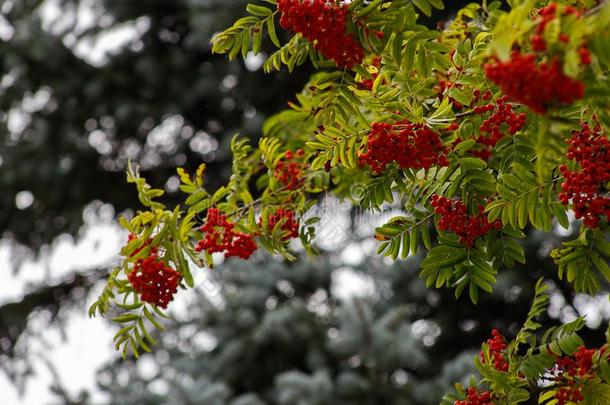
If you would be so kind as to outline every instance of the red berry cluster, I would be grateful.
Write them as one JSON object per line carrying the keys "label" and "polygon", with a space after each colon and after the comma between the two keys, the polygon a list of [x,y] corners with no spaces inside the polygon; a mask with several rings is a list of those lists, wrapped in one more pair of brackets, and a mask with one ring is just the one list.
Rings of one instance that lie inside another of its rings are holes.
{"label": "red berry cluster", "polygon": [[508,98],[527,106],[533,111],[539,114],[545,114],[548,108],[554,105],[570,105],[584,96],[584,84],[578,80],[570,78],[563,73],[561,63],[557,57],[553,58],[550,63],[544,62],[538,63],[536,54],[523,54],[517,50],[513,50],[510,60],[506,62],[495,61],[485,65],[485,73],[490,80],[499,86]]}
{"label": "red berry cluster", "polygon": [[493,405],[493,402],[491,398],[491,393],[488,391],[479,392],[476,388],[470,386],[467,390],[467,399],[463,400],[456,400],[453,405]]}
{"label": "red berry cluster", "polygon": [[581,387],[577,386],[576,382],[574,380],[570,380],[565,384],[567,385],[558,389],[555,395],[555,399],[557,399],[556,405],[564,405],[568,403],[578,403],[584,399],[581,391]]}
{"label": "red berry cluster", "polygon": [[301,158],[304,154],[303,149],[298,149],[295,154],[291,151],[287,151],[274,168],[274,176],[280,182],[289,190],[295,190],[303,186],[305,182],[302,172],[306,167],[305,163],[299,162],[296,158]]}
{"label": "red berry cluster", "polygon": [[[504,356],[503,352],[507,349],[508,345],[504,337],[500,333],[497,329],[492,329],[492,338],[488,339],[486,343],[488,344],[489,348],[489,353],[492,360],[495,368],[500,371],[507,372],[509,366],[508,362]],[[484,355],[481,350],[480,357],[482,362],[484,362]]]}
{"label": "red berry cluster", "polygon": [[[580,346],[573,356],[566,356],[560,357],[556,360],[554,368],[555,380],[557,384],[562,385],[557,391],[555,396],[558,405],[563,405],[569,402],[576,402],[584,400],[582,392],[587,380],[593,377],[593,357],[597,351],[596,349],[587,349],[583,346]],[[605,350],[604,346],[600,351],[602,354]]]}
{"label": "red berry cluster", "polygon": [[280,25],[285,29],[299,33],[314,45],[317,50],[328,59],[332,59],[339,68],[351,68],[355,65],[361,63],[364,56],[364,50],[352,34],[348,32],[347,25],[349,14],[349,4],[327,0],[278,0],[278,9],[281,14]]}
{"label": "red berry cluster", "polygon": [[[438,85],[434,87],[438,98],[442,99],[444,95],[445,91],[450,89],[453,87],[459,88],[463,87],[459,84],[448,81],[443,80],[439,80]],[[463,105],[453,97],[449,97],[449,101],[457,110],[461,110],[463,107]]]}
{"label": "red berry cluster", "polygon": [[586,46],[584,46],[579,49],[579,54],[580,60],[583,65],[589,65],[592,63],[592,59],[591,54],[589,50]]}
{"label": "red berry cluster", "polygon": [[473,99],[471,103],[471,107],[475,104],[482,100],[486,102],[492,99],[493,95],[493,94],[491,90],[487,90],[484,92],[482,94],[480,89],[474,89],[472,93],[473,95]]}
{"label": "red berry cluster", "polygon": [[[556,3],[550,3],[549,5],[539,10],[538,21],[535,32],[531,39],[531,45],[533,50],[538,52],[547,51],[547,43],[544,37],[545,33],[545,29],[548,24],[555,19],[557,15],[558,7]],[[586,44],[585,44],[580,47],[579,52],[580,60],[583,65],[589,65],[592,61],[590,52]],[[572,15],[579,17],[583,14],[574,7],[568,5],[563,7],[561,15],[565,16]],[[569,35],[560,32],[558,38],[561,43],[565,44],[569,44]]]}
{"label": "red berry cluster", "polygon": [[[547,44],[544,38],[545,30],[547,25],[556,18],[557,14],[558,8],[556,3],[550,3],[538,11],[538,25],[536,26],[535,33],[532,37],[531,40],[532,49],[539,52],[547,50]],[[562,14],[563,16],[572,15],[579,17],[582,13],[573,7],[568,5],[563,7]],[[569,37],[564,33],[559,33],[559,40],[564,43],[569,42]]]}
{"label": "red berry cluster", "polygon": [[269,231],[273,231],[273,230],[277,224],[281,224],[280,228],[283,234],[282,240],[287,240],[298,237],[299,233],[299,221],[295,219],[295,215],[294,211],[290,210],[279,209],[274,213],[268,216],[268,227]]}
{"label": "red berry cluster", "polygon": [[400,168],[405,169],[409,168],[418,169],[422,168],[427,169],[434,165],[445,166],[449,164],[446,154],[447,150],[443,145],[439,134],[423,124],[417,124],[404,121],[393,124],[376,122],[372,124],[371,130],[368,140],[368,149],[366,153],[361,155],[360,159],[371,167],[374,172],[378,173],[384,171],[387,165],[396,162]]}
{"label": "red berry cluster", "polygon": [[563,356],[558,358],[555,363],[555,371],[561,374],[565,373],[569,376],[575,376],[582,377],[591,373],[593,365],[593,357],[597,350],[595,349],[588,349],[581,345],[572,356]]}
{"label": "red berry cluster", "polygon": [[134,289],[140,296],[142,301],[150,303],[162,308],[167,308],[168,304],[172,301],[182,277],[180,273],[170,267],[162,260],[157,256],[157,248],[153,247],[149,256],[144,259],[140,259],[135,262],[133,269],[128,275],[128,279]]}
{"label": "red berry cluster", "polygon": [[504,138],[503,126],[505,126],[508,134],[513,135],[518,132],[525,126],[526,118],[526,113],[516,113],[512,104],[508,103],[508,97],[502,96],[495,103],[490,103],[474,107],[472,111],[476,114],[480,114],[493,113],[480,125],[481,136],[477,137],[476,141],[483,146],[482,150],[472,152],[477,156],[487,161],[491,155],[491,151],[500,139]]}
{"label": "red berry cluster", "polygon": [[482,212],[484,207],[481,205],[478,206],[479,213],[474,216],[468,214],[466,205],[461,201],[456,201],[435,194],[431,198],[431,204],[435,209],[435,213],[441,216],[437,226],[440,230],[453,232],[457,234],[461,244],[469,247],[473,246],[475,239],[486,234],[492,230],[500,230],[502,226],[501,220],[497,220],[491,223],[488,220],[486,215]]}
{"label": "red berry cluster", "polygon": [[371,91],[373,87],[374,83],[377,78],[379,74],[377,73],[372,73],[370,78],[365,79],[361,80],[358,84],[358,87],[363,90]]}
{"label": "red berry cluster", "polygon": [[588,124],[583,124],[580,130],[574,131],[569,141],[567,158],[577,162],[582,170],[578,171],[570,171],[566,165],[560,166],[560,170],[565,180],[561,185],[562,191],[559,195],[560,201],[567,206],[571,200],[576,219],[582,219],[585,226],[592,228],[597,228],[602,217],[610,218],[610,199],[606,195],[608,191],[607,184],[610,180],[610,142],[600,127],[591,128]]}
{"label": "red berry cluster", "polygon": [[229,221],[226,215],[222,214],[217,208],[210,208],[207,213],[206,221],[200,229],[204,234],[203,239],[198,242],[195,249],[198,253],[203,250],[209,253],[224,252],[226,257],[239,257],[243,259],[247,259],[257,250],[257,246],[252,236],[235,230],[235,224]]}

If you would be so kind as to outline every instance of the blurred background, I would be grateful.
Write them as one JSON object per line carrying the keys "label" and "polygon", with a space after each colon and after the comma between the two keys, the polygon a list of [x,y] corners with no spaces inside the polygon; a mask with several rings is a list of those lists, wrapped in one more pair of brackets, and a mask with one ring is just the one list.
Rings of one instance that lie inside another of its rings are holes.
{"label": "blurred background", "polygon": [[[208,164],[207,186],[213,190],[228,178],[230,167],[229,140],[237,132],[255,139],[266,116],[283,109],[306,82],[312,68],[306,65],[289,76],[285,71],[268,75],[262,73],[263,54],[234,62],[210,53],[209,39],[243,14],[245,0],[1,0],[0,11],[0,404],[233,404],[435,404],[455,381],[465,381],[474,371],[471,360],[494,326],[508,334],[516,332],[529,308],[534,280],[544,275],[553,281],[551,306],[544,322],[549,325],[587,315],[586,341],[599,345],[610,313],[606,297],[575,296],[569,287],[555,278],[555,269],[547,256],[552,248],[575,231],[558,229],[552,234],[531,233],[525,244],[529,265],[501,273],[494,294],[485,296],[477,307],[445,290],[427,290],[416,275],[419,256],[392,263],[376,257],[372,229],[394,213],[392,207],[372,218],[354,214],[350,207],[332,199],[322,200],[316,209],[322,217],[319,232],[320,257],[288,263],[260,254],[250,262],[225,262],[215,270],[197,270],[197,289],[180,293],[172,307],[172,319],[153,352],[134,362],[121,360],[111,345],[116,328],[104,319],[87,319],[87,307],[96,297],[126,238],[115,219],[139,207],[137,196],[124,174],[128,160],[138,163],[149,182],[168,191],[164,198],[169,205],[180,202],[175,166],[195,169],[202,161]],[[451,16],[452,8],[427,24],[433,25]],[[462,2],[450,2],[455,10]]]}

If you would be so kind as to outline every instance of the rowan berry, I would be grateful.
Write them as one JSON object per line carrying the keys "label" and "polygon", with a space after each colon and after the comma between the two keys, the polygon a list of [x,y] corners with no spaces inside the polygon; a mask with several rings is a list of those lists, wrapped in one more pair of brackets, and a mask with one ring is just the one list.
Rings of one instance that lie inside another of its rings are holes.
{"label": "rowan berry", "polygon": [[182,277],[180,273],[170,267],[162,260],[158,257],[155,249],[147,258],[137,260],[134,265],[133,269],[128,275],[128,279],[135,291],[139,294],[142,301],[150,303],[162,308],[167,308],[168,304],[172,301]]}
{"label": "rowan berry", "polygon": [[589,50],[586,46],[582,46],[579,50],[579,54],[580,60],[583,65],[589,65],[592,63],[592,59],[591,54]]}
{"label": "rowan berry", "polygon": [[299,162],[297,158],[303,157],[304,152],[301,148],[294,153],[290,151],[285,152],[284,156],[277,162],[274,171],[274,177],[289,190],[295,190],[303,186],[305,182],[303,171],[307,166],[305,163]]}
{"label": "rowan berry", "polygon": [[536,35],[541,36],[544,32],[546,27],[551,21],[555,19],[556,15],[557,8],[557,4],[553,3],[549,3],[548,5],[542,8],[538,12],[538,24],[536,27]]}
{"label": "rowan berry", "polygon": [[570,15],[575,15],[576,17],[580,17],[582,13],[574,7],[568,5],[564,6],[559,6],[555,3],[549,3],[548,5],[542,8],[538,12],[538,18],[537,16],[538,24],[536,27],[536,35],[543,35],[547,25],[557,17],[558,11],[561,11],[561,15],[565,16]]}
{"label": "rowan berry", "polygon": [[531,41],[532,49],[536,51],[545,51],[547,47],[545,39],[540,35],[537,34],[532,37]]}
{"label": "rowan berry", "polygon": [[583,97],[585,88],[583,83],[564,74],[559,59],[555,57],[548,63],[544,62],[538,63],[536,54],[522,54],[519,50],[514,50],[509,61],[505,62],[495,61],[484,66],[487,77],[501,88],[504,94],[514,101],[525,105],[538,114],[545,114],[549,107],[559,105],[570,105]]}
{"label": "rowan berry", "polygon": [[[508,345],[505,339],[497,329],[492,329],[492,338],[488,339],[486,343],[488,344],[489,348],[489,354],[495,368],[500,371],[507,372],[509,365],[504,355],[504,353],[508,347]],[[483,363],[485,360],[483,352],[481,350],[480,358]]]}
{"label": "rowan berry", "polygon": [[580,170],[570,171],[566,165],[559,166],[565,180],[561,185],[562,191],[559,195],[560,202],[566,206],[571,203],[576,219],[582,219],[584,225],[590,228],[597,228],[603,216],[610,219],[610,200],[607,196],[608,189],[607,184],[610,180],[610,142],[599,126],[592,128],[587,124],[582,123],[581,130],[572,131],[566,158],[573,160],[579,164]]}
{"label": "rowan berry", "polygon": [[580,388],[570,387],[562,387],[558,389],[555,395],[555,399],[557,399],[557,405],[564,405],[568,403],[578,403],[584,399]]}
{"label": "rowan berry", "polygon": [[468,247],[472,247],[477,238],[484,235],[493,230],[500,230],[502,226],[501,220],[496,220],[491,223],[488,220],[486,215],[482,212],[484,207],[479,205],[477,215],[469,215],[465,204],[461,201],[456,201],[434,194],[431,198],[431,204],[437,214],[441,216],[438,222],[438,229],[444,231],[450,231],[455,233],[459,238],[460,243]]}
{"label": "rowan berry", "polygon": [[371,91],[373,88],[374,83],[379,74],[377,73],[372,73],[370,78],[365,79],[361,80],[358,84],[358,87],[363,90]]}
{"label": "rowan berry", "polygon": [[[565,356],[557,358],[554,366],[552,372],[554,376],[555,383],[560,386],[555,395],[558,405],[564,405],[570,402],[578,402],[584,399],[582,391],[587,381],[594,377],[593,368],[593,357],[597,351],[596,349],[588,349],[581,345],[572,356]],[[600,354],[606,349],[602,348]]]}
{"label": "rowan berry", "polygon": [[280,224],[280,229],[282,232],[282,240],[286,241],[287,240],[298,237],[299,233],[299,221],[295,219],[295,215],[294,211],[286,209],[279,209],[269,216],[267,221],[268,225],[268,229],[270,232],[275,229],[276,225]]}
{"label": "rowan berry", "polygon": [[484,160],[488,160],[491,155],[491,152],[499,140],[506,136],[505,131],[512,136],[525,127],[526,119],[526,113],[521,113],[517,114],[513,105],[507,102],[508,98],[504,96],[497,99],[496,104],[491,103],[474,107],[472,111],[476,114],[483,114],[493,112],[479,127],[481,134],[475,140],[482,146],[482,150],[472,151],[474,155],[478,156]]}
{"label": "rowan berry", "polygon": [[[494,60],[483,67],[488,78],[499,86],[510,99],[525,105],[538,114],[545,114],[549,108],[560,105],[570,105],[583,97],[585,88],[582,82],[564,74],[562,66],[564,58],[565,44],[569,43],[570,37],[565,32],[561,32],[561,26],[557,25],[553,30],[545,30],[551,22],[557,22],[556,17],[573,15],[577,18],[581,17],[581,12],[573,7],[551,3],[539,10],[536,18],[537,22],[534,32],[529,39],[533,53],[529,53],[523,48],[514,49],[509,60],[505,62]],[[579,51],[580,58],[583,65],[591,64],[591,57],[585,43]],[[556,39],[550,36],[557,35]]]}
{"label": "rowan berry", "polygon": [[[150,246],[151,242],[152,244],[152,239],[148,239],[147,241],[143,243],[143,245],[134,250],[129,256],[129,257],[133,257],[135,256],[142,251],[145,247]],[[127,243],[129,243],[134,240],[137,239],[137,235],[133,234],[129,234],[128,237]],[[151,253],[156,254],[157,252],[157,248],[155,247],[151,247]]]}
{"label": "rowan berry", "polygon": [[453,405],[493,405],[493,402],[491,398],[491,392],[485,391],[479,392],[475,387],[469,387],[467,390],[467,399],[463,400],[456,400]]}
{"label": "rowan berry", "polygon": [[[445,92],[454,87],[459,89],[463,86],[457,83],[453,83],[449,81],[439,80],[438,85],[433,89],[437,92],[437,97],[441,99],[444,97]],[[449,101],[457,110],[461,110],[463,108],[462,104],[453,97],[449,97]]]}
{"label": "rowan berry", "polygon": [[459,129],[459,123],[454,121],[450,125],[447,129],[447,131],[455,131]]}
{"label": "rowan berry", "polygon": [[371,167],[374,172],[380,173],[390,164],[396,162],[401,169],[429,169],[432,165],[448,166],[447,150],[443,145],[439,134],[423,124],[418,124],[402,121],[393,124],[376,122],[372,124],[367,146],[367,152],[361,155],[360,159]]}
{"label": "rowan berry", "polygon": [[595,349],[588,349],[584,346],[580,346],[577,350],[573,355],[576,361],[576,374],[579,376],[584,376],[590,373],[592,369],[593,365],[593,357],[597,350]]}
{"label": "rowan berry", "polygon": [[243,259],[247,259],[257,250],[257,246],[252,235],[241,232],[235,230],[235,224],[230,221],[225,214],[222,214],[218,208],[210,208],[207,213],[206,221],[199,229],[204,233],[203,239],[198,242],[195,249],[198,253],[203,250],[210,254],[220,252],[224,252],[226,257],[239,257]]}
{"label": "rowan berry", "polygon": [[353,34],[348,31],[347,24],[349,16],[349,4],[326,0],[278,0],[278,9],[281,14],[280,24],[284,29],[291,30],[302,35],[306,39],[313,44],[318,51],[327,58],[333,60],[339,68],[351,68],[355,65],[361,63],[364,57],[364,50]]}

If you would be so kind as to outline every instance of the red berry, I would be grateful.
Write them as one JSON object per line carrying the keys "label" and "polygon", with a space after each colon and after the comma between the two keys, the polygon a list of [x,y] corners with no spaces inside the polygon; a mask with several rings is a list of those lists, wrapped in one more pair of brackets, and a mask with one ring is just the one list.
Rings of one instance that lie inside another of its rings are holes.
{"label": "red berry", "polygon": [[546,42],[542,36],[537,34],[531,38],[532,49],[536,51],[545,51],[547,47]]}
{"label": "red berry", "polygon": [[434,165],[448,166],[447,155],[447,150],[443,145],[439,134],[423,124],[418,124],[402,121],[394,124],[373,122],[368,140],[368,148],[366,153],[360,156],[361,160],[369,165],[375,173],[384,171],[387,165],[396,162],[401,169],[413,168],[418,169],[422,168],[427,169]]}
{"label": "red berry", "polygon": [[373,88],[374,83],[377,77],[378,77],[378,73],[372,73],[370,78],[361,80],[358,84],[359,88],[363,90],[371,91]]}
{"label": "red berry", "polygon": [[510,61],[504,62],[497,61],[485,65],[485,73],[490,80],[500,86],[505,95],[514,101],[525,105],[538,114],[545,114],[548,108],[557,105],[570,105],[584,96],[584,83],[565,75],[562,70],[561,64],[558,58],[553,58],[549,64],[536,62],[536,54],[522,54],[517,50],[513,50]]}
{"label": "red berry", "polygon": [[289,29],[300,34],[314,45],[317,50],[327,58],[333,60],[339,68],[351,68],[355,65],[361,63],[364,56],[364,50],[354,35],[347,30],[347,24],[349,16],[349,4],[344,3],[340,4],[329,0],[278,0],[278,9],[281,14],[280,25],[285,29]]}
{"label": "red berry", "polygon": [[579,54],[581,62],[583,65],[587,65],[591,64],[592,60],[590,52],[586,46],[584,46],[579,49]]}
{"label": "red berry", "polygon": [[289,190],[295,190],[303,186],[305,182],[302,171],[307,167],[307,165],[295,159],[303,157],[304,153],[300,148],[294,155],[290,150],[286,152],[283,157],[279,160],[274,169],[274,177]]}
{"label": "red berry", "polygon": [[514,105],[507,103],[507,97],[503,96],[497,100],[496,106],[492,103],[474,107],[472,111],[476,114],[484,114],[491,111],[494,111],[480,126],[481,135],[475,139],[482,146],[482,150],[471,152],[476,156],[484,160],[488,160],[491,155],[491,151],[495,146],[499,140],[505,136],[505,130],[508,134],[513,135],[520,131],[525,126],[526,120],[526,113],[517,114],[514,110]]}
{"label": "red berry", "polygon": [[[495,368],[500,371],[507,372],[509,364],[505,357],[503,352],[509,347],[505,339],[500,333],[497,329],[493,329],[492,334],[492,338],[488,339],[486,343],[488,344],[489,348],[489,353],[492,360]],[[484,362],[484,355],[481,351],[480,356],[481,361]]]}
{"label": "red berry", "polygon": [[[152,241],[152,239],[148,239],[143,245],[133,251],[129,256],[129,257],[133,257],[137,255],[139,253],[146,247],[150,245]],[[133,234],[129,234],[128,237],[128,243],[136,239],[137,239],[137,235]],[[155,247],[151,247],[151,253],[156,254],[157,252],[157,248]]]}
{"label": "red berry", "polygon": [[[440,80],[438,84],[435,88],[437,92],[437,97],[441,99],[444,97],[444,93],[448,90],[454,87],[459,88],[463,87],[459,84],[450,82],[444,80]],[[449,97],[449,101],[457,110],[461,110],[463,108],[462,104],[452,97]]]}
{"label": "red berry", "polygon": [[287,240],[298,237],[299,233],[299,221],[294,219],[295,215],[294,211],[290,210],[279,209],[268,217],[268,228],[270,232],[274,230],[277,224],[281,223],[280,228],[283,234],[282,240]]}
{"label": "red berry", "polygon": [[438,229],[444,231],[450,231],[457,234],[461,243],[468,247],[472,247],[476,238],[482,236],[495,229],[501,229],[501,223],[498,219],[492,223],[489,222],[486,215],[482,211],[484,207],[480,206],[478,208],[479,213],[474,216],[469,215],[465,204],[461,201],[456,201],[434,194],[431,198],[431,204],[435,209],[435,213],[440,215],[440,219],[438,223]]}
{"label": "red berry", "polygon": [[610,218],[610,200],[607,196],[607,184],[610,180],[610,142],[600,127],[591,128],[588,124],[582,124],[580,131],[573,131],[569,144],[567,155],[568,159],[576,161],[582,169],[571,172],[564,164],[560,168],[564,180],[559,198],[563,205],[567,205],[571,202],[576,218],[583,220],[583,224],[590,228],[597,228],[602,217]]}
{"label": "red berry", "polygon": [[227,219],[227,216],[223,214],[216,208],[210,208],[207,213],[205,224],[199,229],[204,233],[203,239],[198,242],[195,249],[198,253],[203,250],[209,253],[224,252],[226,257],[236,256],[246,260],[257,250],[257,246],[252,236],[243,232],[235,231],[235,225]]}
{"label": "red berry", "polygon": [[[581,345],[572,356],[566,356],[558,357],[552,370],[552,375],[554,375],[555,384],[560,387],[555,394],[555,399],[557,399],[557,404],[565,405],[569,402],[578,403],[584,399],[582,392],[583,388],[588,381],[595,377],[593,366],[593,358],[597,350],[593,349],[587,349]],[[606,348],[601,348],[600,353],[604,352]]]}
{"label": "red berry", "polygon": [[128,279],[135,291],[139,294],[142,301],[150,303],[162,308],[166,308],[176,292],[182,277],[180,273],[168,266],[164,261],[157,257],[156,248],[147,258],[138,260],[134,265],[133,270],[128,275]]}
{"label": "red berry", "polygon": [[485,391],[479,392],[475,387],[469,387],[467,390],[467,399],[463,400],[458,400],[454,401],[454,405],[493,405],[491,398],[491,394],[489,391]]}
{"label": "red berry", "polygon": [[550,3],[545,7],[541,8],[539,11],[538,21],[539,21],[538,25],[536,28],[536,35],[542,35],[548,23],[555,19],[556,16],[557,6],[555,3]]}

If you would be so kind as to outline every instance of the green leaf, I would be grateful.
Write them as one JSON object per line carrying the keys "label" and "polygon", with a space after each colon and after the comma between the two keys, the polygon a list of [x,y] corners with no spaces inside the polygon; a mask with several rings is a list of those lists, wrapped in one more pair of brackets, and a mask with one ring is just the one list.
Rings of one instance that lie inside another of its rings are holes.
{"label": "green leaf", "polygon": [[112,321],[118,323],[124,323],[136,321],[139,319],[139,314],[134,314],[128,313],[112,318]]}
{"label": "green leaf", "polygon": [[476,145],[478,145],[476,141],[472,139],[468,139],[461,142],[457,145],[454,147],[454,151],[459,154],[462,154],[466,152],[471,148]]}
{"label": "green leaf", "polygon": [[281,45],[276,33],[275,23],[273,18],[269,18],[266,20],[268,35],[269,33],[269,37],[274,45],[279,48]]}
{"label": "green leaf", "polygon": [[355,15],[357,19],[361,19],[365,17],[377,9],[384,0],[373,0],[372,2],[365,7],[359,11]]}
{"label": "green leaf", "polygon": [[591,383],[593,384],[587,384],[583,391],[584,397],[584,402],[588,405],[605,405],[610,404],[610,385],[604,383],[598,384]]}
{"label": "green leaf", "polygon": [[272,10],[266,7],[252,4],[248,4],[246,10],[251,14],[258,16],[265,17],[270,15],[274,12]]}
{"label": "green leaf", "polygon": [[[539,396],[538,403],[541,404],[546,402],[553,398],[555,398],[556,394],[556,391],[554,390],[550,390],[545,392],[544,392]],[[526,373],[526,376],[528,376],[528,378],[535,378],[533,377],[529,377]]]}
{"label": "green leaf", "polygon": [[458,88],[455,86],[449,90],[448,95],[453,98],[459,102],[463,105],[468,106],[471,102],[471,98],[468,96]]}
{"label": "green leaf", "polygon": [[445,9],[444,8],[443,0],[426,0],[435,8],[441,10]]}
{"label": "green leaf", "polygon": [[469,296],[472,302],[472,303],[477,304],[479,295],[477,285],[473,282],[472,281],[469,285]]}
{"label": "green leaf", "polygon": [[596,268],[601,272],[606,279],[606,280],[610,281],[610,267],[608,264],[597,252],[593,251],[591,254],[591,259]]}
{"label": "green leaf", "polygon": [[412,0],[413,4],[415,4],[419,10],[420,9],[426,16],[430,17],[432,14],[432,10],[430,5],[427,0]]}
{"label": "green leaf", "polygon": [[254,31],[253,40],[253,44],[252,51],[254,55],[258,55],[260,51],[262,42],[262,26],[258,25],[256,25],[253,30]]}
{"label": "green leaf", "polygon": [[145,316],[151,323],[155,328],[161,331],[165,330],[164,329],[164,327],[160,324],[158,322],[146,307],[145,307],[143,311],[143,312]]}
{"label": "green leaf", "polygon": [[487,167],[487,163],[481,159],[477,158],[469,157],[464,157],[459,160],[461,166],[463,170],[482,170],[486,168]]}

